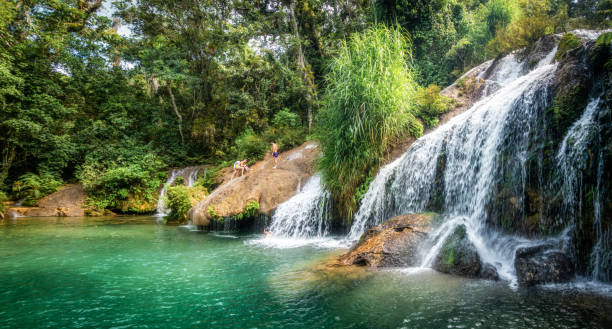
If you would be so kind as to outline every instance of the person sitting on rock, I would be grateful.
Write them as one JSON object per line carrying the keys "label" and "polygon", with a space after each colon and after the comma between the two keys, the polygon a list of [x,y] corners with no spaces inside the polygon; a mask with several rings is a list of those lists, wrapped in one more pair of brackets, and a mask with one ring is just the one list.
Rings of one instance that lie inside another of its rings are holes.
{"label": "person sitting on rock", "polygon": [[237,177],[239,172],[240,172],[240,176],[243,176],[244,174],[245,169],[248,170],[248,169],[246,166],[246,159],[245,159],[241,161],[239,160],[235,161],[233,166],[234,170],[232,177],[232,179],[235,177]]}

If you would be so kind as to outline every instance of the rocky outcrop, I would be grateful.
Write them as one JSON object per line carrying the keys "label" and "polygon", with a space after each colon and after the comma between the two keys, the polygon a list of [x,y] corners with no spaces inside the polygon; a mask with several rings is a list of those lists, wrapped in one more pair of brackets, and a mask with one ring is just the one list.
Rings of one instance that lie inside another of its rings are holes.
{"label": "rocky outcrop", "polygon": [[79,217],[85,215],[84,204],[86,198],[86,194],[81,184],[69,184],[64,186],[58,191],[47,196],[38,201],[36,207],[12,207],[7,210],[7,215],[10,217]]}
{"label": "rocky outcrop", "polygon": [[451,235],[446,240],[434,263],[433,268],[441,272],[456,275],[470,277],[477,277],[481,273],[482,265],[480,258],[473,243],[467,237],[465,225],[459,225]]}
{"label": "rocky outcrop", "polygon": [[537,284],[550,283],[566,282],[570,280],[574,277],[574,268],[571,259],[563,252],[549,245],[540,245],[517,249],[515,260],[515,266],[519,285],[524,286],[532,286]]}
{"label": "rocky outcrop", "polygon": [[343,255],[339,258],[339,263],[343,265],[354,265],[376,267],[394,267],[415,266],[420,259],[419,254],[419,248],[422,242],[426,240],[430,231],[430,227],[435,215],[431,214],[409,214],[395,217],[365,231],[360,240],[347,254]]}
{"label": "rocky outcrop", "polygon": [[209,226],[213,219],[235,216],[243,213],[248,204],[256,201],[259,205],[259,213],[269,216],[276,207],[290,198],[297,192],[298,185],[304,182],[314,174],[315,161],[319,154],[318,146],[312,142],[307,142],[299,147],[280,154],[278,166],[275,170],[272,156],[269,154],[261,161],[252,166],[242,177],[231,179],[231,171],[227,170],[225,174],[225,181],[206,198],[191,209],[188,214],[189,219],[197,226]]}

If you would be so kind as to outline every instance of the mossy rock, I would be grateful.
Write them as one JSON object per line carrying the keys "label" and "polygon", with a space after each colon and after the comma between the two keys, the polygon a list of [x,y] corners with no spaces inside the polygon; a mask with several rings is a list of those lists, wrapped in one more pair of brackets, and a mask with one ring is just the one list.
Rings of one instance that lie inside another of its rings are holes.
{"label": "mossy rock", "polygon": [[554,61],[559,61],[568,51],[577,48],[583,44],[582,40],[578,37],[571,33],[565,33],[559,42],[557,51],[554,57]]}
{"label": "mossy rock", "polygon": [[612,42],[612,32],[602,34],[595,42],[595,43],[589,50],[587,57],[588,62],[592,69],[596,72],[600,72],[604,71],[609,72],[612,68],[612,55],[611,51],[610,46]]}
{"label": "mossy rock", "polygon": [[469,277],[476,277],[481,273],[482,263],[474,245],[468,238],[465,225],[458,225],[452,234],[446,240],[439,255],[438,255],[434,264],[434,269],[444,273]]}

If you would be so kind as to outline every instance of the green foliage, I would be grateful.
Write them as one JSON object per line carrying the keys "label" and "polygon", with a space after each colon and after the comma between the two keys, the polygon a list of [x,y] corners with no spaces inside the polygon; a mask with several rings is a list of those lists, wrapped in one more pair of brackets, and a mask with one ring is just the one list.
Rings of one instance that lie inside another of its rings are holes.
{"label": "green foliage", "polygon": [[368,190],[371,183],[375,177],[374,171],[371,168],[368,174],[368,175],[364,181],[357,188],[355,192],[355,199],[358,205],[359,204],[360,204]]}
{"label": "green foliage", "polygon": [[231,217],[236,220],[240,220],[248,218],[252,218],[256,215],[259,210],[260,206],[258,202],[254,200],[248,202],[243,211],[240,213],[234,216]]}
{"label": "green foliage", "polygon": [[155,155],[151,153],[145,148],[132,147],[124,149],[110,146],[89,154],[77,175],[88,193],[90,205],[100,210],[107,209],[117,210],[121,209],[122,201],[126,201],[130,197],[149,202],[153,202],[157,196],[157,190],[162,185],[167,174],[163,169],[166,165]]}
{"label": "green foliage", "polygon": [[275,127],[286,128],[294,128],[300,126],[301,123],[298,115],[289,111],[289,109],[285,108],[274,115],[274,119],[272,121]]}
{"label": "green foliage", "polygon": [[223,217],[219,216],[219,215],[215,210],[213,206],[212,205],[208,207],[207,211],[210,217],[213,221],[223,222]]}
{"label": "green foliage", "polygon": [[[263,139],[267,142],[275,142],[278,146],[281,152],[292,148],[300,145],[306,141],[307,135],[307,129],[300,127],[294,128],[269,128],[264,131],[263,135]],[[267,149],[270,149],[269,145]]]}
{"label": "green foliage", "polygon": [[3,215],[7,208],[5,204],[5,203],[8,199],[7,195],[2,191],[0,191],[0,213],[2,213]]}
{"label": "green foliage", "polygon": [[193,187],[189,187],[182,185],[176,185],[168,188],[165,201],[168,208],[171,210],[169,214],[165,219],[167,222],[176,221],[182,223],[187,221],[187,213],[195,204],[203,199],[206,194],[204,188],[199,186]]}
{"label": "green foliage", "polygon": [[594,47],[590,51],[588,55],[588,60],[590,65],[596,69],[594,70],[606,72],[612,71],[612,52],[610,46],[612,43],[612,32],[608,32],[599,36],[595,43]]}
{"label": "green foliage", "polygon": [[554,32],[554,25],[551,17],[548,13],[547,0],[522,0],[518,2],[519,12],[516,17],[505,29],[499,29],[494,39],[489,42],[486,47],[487,53],[492,57],[519,49],[528,47],[532,45],[539,39],[545,35]]}
{"label": "green foliage", "polygon": [[36,174],[32,173],[28,173],[19,177],[19,179],[14,182],[12,188],[13,193],[18,200],[22,200],[24,205],[32,206],[36,204],[36,202],[45,196],[57,191],[63,184],[63,182],[52,175],[47,173]]}
{"label": "green foliage", "polygon": [[571,33],[564,34],[559,43],[557,51],[554,57],[554,61],[558,61],[570,50],[576,48],[582,45],[581,39]]}
{"label": "green foliage", "polygon": [[214,167],[207,168],[204,175],[198,179],[194,185],[203,187],[210,194],[218,185],[217,179],[220,172],[227,165],[224,163],[221,164]]}
{"label": "green foliage", "polygon": [[[256,216],[260,208],[260,203],[254,200],[250,200],[247,204],[243,210],[243,211],[235,215],[227,217],[229,219],[238,221],[246,219],[252,218]],[[222,223],[226,219],[221,216],[215,211],[214,206],[210,205],[207,210],[211,220]]]}
{"label": "green foliage", "polygon": [[578,118],[582,109],[584,109],[587,104],[589,91],[586,85],[578,83],[568,90],[564,90],[557,93],[549,110],[552,114],[552,119],[556,129],[556,131],[563,132]]}
{"label": "green foliage", "polygon": [[417,88],[414,98],[417,110],[419,114],[418,116],[424,123],[427,128],[435,127],[438,123],[439,116],[449,111],[452,107],[452,99],[440,94],[440,88],[435,85],[431,85],[426,88],[421,87]]}
{"label": "green foliage", "polygon": [[[406,62],[410,49],[408,41],[399,30],[379,26],[353,36],[343,44],[340,51],[332,61],[328,76],[327,91],[324,98],[325,105],[321,110],[318,117],[317,135],[322,147],[323,155],[319,163],[325,185],[329,188],[340,209],[341,215],[349,219],[356,207],[355,192],[357,188],[365,179],[370,168],[378,166],[394,140],[403,135],[409,125],[414,125],[417,121],[414,109],[409,107],[410,101],[416,86]],[[411,129],[415,134],[421,132]]]}
{"label": "green foliage", "polygon": [[255,134],[252,130],[248,129],[241,136],[236,139],[236,159],[247,159],[250,161],[258,160],[262,160],[269,147],[268,143],[260,136]]}

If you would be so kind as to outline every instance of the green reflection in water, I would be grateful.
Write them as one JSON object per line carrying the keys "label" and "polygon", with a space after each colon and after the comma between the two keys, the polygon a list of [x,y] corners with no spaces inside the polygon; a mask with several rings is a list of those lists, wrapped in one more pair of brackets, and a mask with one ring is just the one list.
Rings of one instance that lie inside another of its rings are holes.
{"label": "green reflection in water", "polygon": [[277,249],[245,244],[251,237],[190,232],[187,228],[159,225],[150,217],[119,217],[121,218],[22,219],[0,223],[0,328],[103,328],[107,327],[126,328],[214,327],[225,328],[481,328],[601,328],[612,327],[610,299],[602,296],[591,296],[570,291],[511,290],[506,284],[453,277],[429,271],[413,274],[396,271],[347,271],[328,268],[319,264],[339,251],[306,247],[290,249]]}

